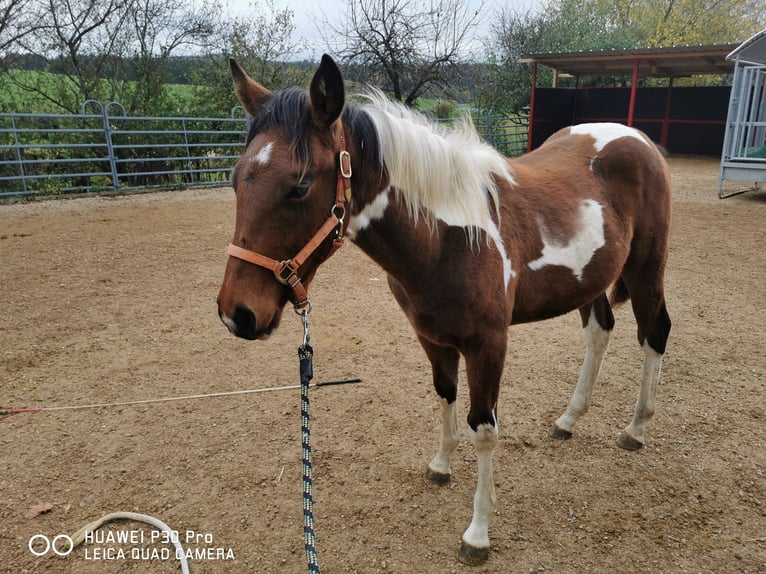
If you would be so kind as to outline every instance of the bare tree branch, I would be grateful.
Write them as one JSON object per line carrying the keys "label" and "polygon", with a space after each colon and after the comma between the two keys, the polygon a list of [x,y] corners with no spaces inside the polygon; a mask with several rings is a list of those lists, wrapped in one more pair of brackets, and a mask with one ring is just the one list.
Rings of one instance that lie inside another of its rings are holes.
{"label": "bare tree branch", "polygon": [[335,38],[335,51],[346,64],[364,72],[362,80],[379,85],[392,94],[394,98],[409,105],[414,105],[419,97],[432,88],[445,86],[455,75],[458,63],[464,58],[480,21],[483,1],[476,10],[469,10],[466,0],[347,0],[346,16],[337,24],[325,20],[322,24],[329,32],[324,35],[331,46]]}

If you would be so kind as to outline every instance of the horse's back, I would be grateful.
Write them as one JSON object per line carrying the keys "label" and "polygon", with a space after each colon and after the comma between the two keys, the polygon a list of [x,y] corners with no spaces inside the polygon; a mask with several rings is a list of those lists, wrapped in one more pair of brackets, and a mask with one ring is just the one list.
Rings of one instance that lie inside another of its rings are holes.
{"label": "horse's back", "polygon": [[668,167],[661,152],[642,132],[619,124],[584,124],[563,129],[553,135],[535,151],[512,161],[512,169],[516,185],[503,195],[503,214],[509,216],[502,225],[510,243],[514,245],[515,266],[519,271],[514,297],[513,321],[532,321],[564,313],[588,303],[601,294],[622,275],[628,265],[640,265],[650,259],[658,269],[664,269],[670,214],[670,180]]}

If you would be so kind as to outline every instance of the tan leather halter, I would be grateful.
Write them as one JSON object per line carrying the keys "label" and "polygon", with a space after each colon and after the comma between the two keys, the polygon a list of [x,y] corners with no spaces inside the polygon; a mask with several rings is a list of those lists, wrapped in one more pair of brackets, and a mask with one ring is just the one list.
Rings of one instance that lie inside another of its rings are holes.
{"label": "tan leather halter", "polygon": [[294,306],[297,311],[303,310],[310,306],[307,290],[297,272],[304,263],[334,230],[336,234],[328,258],[342,246],[346,229],[345,225],[346,205],[351,200],[351,178],[352,174],[350,156],[346,148],[345,136],[342,124],[338,119],[339,131],[339,150],[338,155],[339,163],[335,201],[329,217],[325,222],[306,244],[293,258],[279,261],[232,244],[227,247],[227,255],[240,259],[272,271],[279,282],[292,288],[295,299]]}

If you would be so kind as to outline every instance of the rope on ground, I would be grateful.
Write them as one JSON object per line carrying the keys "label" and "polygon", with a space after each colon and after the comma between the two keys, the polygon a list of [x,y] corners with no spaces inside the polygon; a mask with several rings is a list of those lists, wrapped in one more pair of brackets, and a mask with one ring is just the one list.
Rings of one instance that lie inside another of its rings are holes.
{"label": "rope on ground", "polygon": [[[106,403],[61,406],[20,408],[0,405],[0,421],[15,414],[73,410],[104,408],[168,402],[208,398],[234,396],[238,395],[262,393],[286,390],[300,389],[302,385],[289,385],[283,386],[203,394],[187,395],[181,396]],[[350,378],[348,379],[314,383],[310,387],[317,387],[350,384],[362,382],[361,378]]]}

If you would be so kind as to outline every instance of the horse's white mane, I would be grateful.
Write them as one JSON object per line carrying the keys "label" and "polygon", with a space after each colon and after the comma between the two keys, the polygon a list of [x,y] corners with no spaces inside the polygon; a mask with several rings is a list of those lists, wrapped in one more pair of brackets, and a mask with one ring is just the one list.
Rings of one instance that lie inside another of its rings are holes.
{"label": "horse's white mane", "polygon": [[391,185],[399,194],[412,217],[422,216],[432,228],[438,218],[450,225],[466,227],[472,242],[476,240],[479,229],[488,230],[495,227],[490,210],[490,200],[499,218],[499,201],[495,178],[501,178],[513,183],[513,178],[506,159],[480,138],[468,113],[452,128],[446,129],[430,121],[425,116],[389,99],[381,91],[371,90],[366,96],[372,104],[364,107],[377,129],[382,163],[388,171]]}

